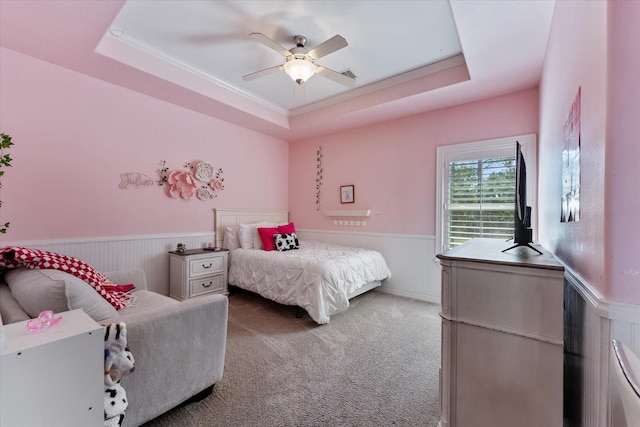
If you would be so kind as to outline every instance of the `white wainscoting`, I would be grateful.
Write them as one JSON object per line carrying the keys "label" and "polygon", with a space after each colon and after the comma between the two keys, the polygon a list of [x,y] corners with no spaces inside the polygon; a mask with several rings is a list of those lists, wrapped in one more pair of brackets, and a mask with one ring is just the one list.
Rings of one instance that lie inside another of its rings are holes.
{"label": "white wainscoting", "polygon": [[169,260],[168,251],[175,250],[177,242],[186,244],[187,248],[196,248],[205,247],[207,243],[215,241],[215,234],[211,232],[162,235],[149,235],[55,240],[45,241],[24,241],[2,242],[2,246],[18,246],[34,248],[63,254],[81,259],[91,265],[97,270],[103,272],[131,268],[142,268],[145,272],[149,289],[165,295],[169,294]]}
{"label": "white wainscoting", "polygon": [[[565,294],[565,308],[570,316],[574,316],[580,350],[579,359],[580,373],[573,383],[567,385],[579,390],[578,408],[579,413],[573,423],[565,424],[569,427],[576,425],[587,427],[626,427],[616,393],[612,390],[611,340],[615,339],[621,341],[637,354],[640,354],[640,305],[611,302],[607,300],[571,270],[567,269],[565,273],[566,286],[570,287],[581,299],[578,304],[571,303],[571,295]],[[565,349],[570,344],[565,333]]]}
{"label": "white wainscoting", "polygon": [[[639,356],[640,354],[640,305],[619,303],[609,303],[610,334],[610,338],[623,343]],[[625,426],[620,399],[616,390],[611,395],[612,401],[611,406],[611,426]],[[626,427],[632,427],[630,424]]]}
{"label": "white wainscoting", "polygon": [[[141,268],[145,271],[150,290],[169,295],[169,264],[167,252],[175,249],[177,242],[185,243],[188,248],[204,247],[207,243],[215,241],[215,235],[212,231],[201,233],[83,238],[51,240],[47,241],[4,241],[1,246],[17,246],[30,247],[55,252],[78,258],[92,265],[99,271],[107,271],[130,268]],[[385,292],[440,304],[440,266],[435,257],[435,236],[312,230],[298,230],[299,237],[332,243],[369,248],[381,252],[385,258],[393,276],[379,288]]]}
{"label": "white wainscoting", "polygon": [[384,257],[392,273],[392,277],[386,281],[380,289],[385,292],[416,299],[440,304],[440,281],[441,267],[435,256],[435,236],[355,232],[298,229],[297,234],[299,238],[343,245],[367,248],[380,252]]}

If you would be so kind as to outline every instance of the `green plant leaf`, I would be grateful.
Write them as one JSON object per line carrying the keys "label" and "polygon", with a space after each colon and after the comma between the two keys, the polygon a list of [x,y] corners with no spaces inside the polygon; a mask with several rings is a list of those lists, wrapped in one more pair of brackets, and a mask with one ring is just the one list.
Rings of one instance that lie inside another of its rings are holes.
{"label": "green plant leaf", "polygon": [[[13,160],[9,154],[4,154],[3,150],[9,148],[14,145],[11,141],[11,136],[0,132],[0,167],[11,167],[11,161]],[[7,222],[0,228],[0,234],[6,234],[10,224],[11,223]],[[0,170],[0,177],[4,176],[4,171]],[[0,206],[2,206],[2,202],[0,200]],[[0,188],[2,185],[0,182]]]}

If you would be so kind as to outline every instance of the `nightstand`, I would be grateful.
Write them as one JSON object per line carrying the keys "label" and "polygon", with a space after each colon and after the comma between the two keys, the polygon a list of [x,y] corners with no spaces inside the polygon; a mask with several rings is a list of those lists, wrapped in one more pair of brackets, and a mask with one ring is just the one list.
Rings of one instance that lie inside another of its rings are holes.
{"label": "nightstand", "polygon": [[215,250],[193,249],[182,252],[170,251],[170,296],[180,300],[184,300],[203,295],[215,293],[228,294],[227,278],[228,264],[228,249]]}

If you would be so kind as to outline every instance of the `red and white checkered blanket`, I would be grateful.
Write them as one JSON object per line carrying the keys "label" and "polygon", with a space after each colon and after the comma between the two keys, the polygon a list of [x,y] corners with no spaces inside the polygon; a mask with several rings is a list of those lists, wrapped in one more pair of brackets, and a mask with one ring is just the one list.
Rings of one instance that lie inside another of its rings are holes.
{"label": "red and white checkered blanket", "polygon": [[90,285],[106,300],[118,310],[127,306],[132,300],[132,295],[117,290],[116,285],[109,280],[105,275],[97,271],[92,267],[83,261],[69,256],[41,250],[21,247],[5,247],[0,250],[0,267],[9,268],[23,267],[33,269],[56,269],[73,275],[81,279]]}

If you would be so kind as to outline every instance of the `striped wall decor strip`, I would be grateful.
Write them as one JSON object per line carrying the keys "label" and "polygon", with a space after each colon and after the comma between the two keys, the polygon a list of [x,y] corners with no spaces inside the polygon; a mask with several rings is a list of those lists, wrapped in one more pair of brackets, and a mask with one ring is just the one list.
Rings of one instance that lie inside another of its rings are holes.
{"label": "striped wall decor strip", "polygon": [[24,241],[2,242],[2,246],[16,246],[29,247],[63,254],[81,259],[102,272],[131,268],[141,268],[145,271],[149,289],[162,294],[169,295],[169,259],[168,252],[175,249],[178,242],[186,244],[187,248],[195,248],[204,247],[210,242],[215,242],[215,234],[211,232],[163,235],[152,235],[72,239],[44,241]]}
{"label": "striped wall decor strip", "polygon": [[301,239],[313,240],[349,246],[368,248],[380,252],[384,257],[392,273],[392,277],[384,283],[380,290],[397,295],[440,304],[440,277],[441,267],[436,258],[435,243],[435,236],[356,232],[351,232],[301,229],[296,232]]}

